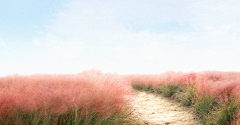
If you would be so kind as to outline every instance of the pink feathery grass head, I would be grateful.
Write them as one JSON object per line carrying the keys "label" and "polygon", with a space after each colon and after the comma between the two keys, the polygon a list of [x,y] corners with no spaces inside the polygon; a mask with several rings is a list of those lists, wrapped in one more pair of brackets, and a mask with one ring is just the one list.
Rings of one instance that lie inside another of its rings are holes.
{"label": "pink feathery grass head", "polygon": [[212,91],[214,95],[218,98],[220,102],[227,102],[234,98],[234,97],[236,90],[238,87],[236,87],[240,84],[230,82],[226,82],[226,83],[216,86],[215,87],[213,91]]}
{"label": "pink feathery grass head", "polygon": [[198,85],[198,92],[200,93],[209,95],[214,96],[220,101],[227,101],[231,95],[231,98],[236,98],[238,94],[240,87],[239,89],[240,81],[240,73],[232,72],[228,72],[210,71],[205,71],[203,72],[202,72],[198,75],[197,76],[195,80],[197,81]]}
{"label": "pink feathery grass head", "polygon": [[197,85],[197,91],[198,95],[206,95],[211,96],[210,92],[209,83],[204,79],[200,79],[202,80],[198,80],[197,83],[198,87]]}
{"label": "pink feathery grass head", "polygon": [[1,121],[5,121],[5,118],[8,122],[8,118],[9,119],[13,117],[15,112],[17,109],[16,101],[17,97],[18,96],[10,91],[1,90],[0,93],[0,119]]}
{"label": "pink feathery grass head", "polygon": [[192,84],[196,82],[196,79],[199,74],[197,73],[188,73],[186,74],[185,74],[181,76],[180,76],[179,80],[180,78],[179,82],[183,84],[190,85],[188,84]]}

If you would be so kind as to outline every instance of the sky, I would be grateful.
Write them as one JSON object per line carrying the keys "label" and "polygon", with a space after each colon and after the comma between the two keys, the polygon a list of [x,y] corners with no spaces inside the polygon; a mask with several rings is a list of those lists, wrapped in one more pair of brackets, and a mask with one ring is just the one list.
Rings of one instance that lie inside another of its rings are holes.
{"label": "sky", "polygon": [[0,7],[0,76],[19,74],[25,75],[36,74],[73,74],[92,69],[121,74],[157,74],[169,71],[196,72],[208,70],[229,71],[240,71],[240,0],[234,0],[161,0],[64,0],[1,0]]}

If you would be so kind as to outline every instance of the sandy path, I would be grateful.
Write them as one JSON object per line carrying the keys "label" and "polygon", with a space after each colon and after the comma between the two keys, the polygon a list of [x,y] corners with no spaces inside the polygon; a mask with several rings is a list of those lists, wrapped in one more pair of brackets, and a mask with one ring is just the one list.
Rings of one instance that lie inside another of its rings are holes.
{"label": "sandy path", "polygon": [[155,95],[151,93],[141,92],[137,92],[139,93],[135,100],[133,101],[134,113],[135,115],[139,116],[139,120],[142,120],[141,124],[154,125],[201,125],[200,120],[193,113],[190,108],[182,106],[181,105],[181,104],[168,99],[169,98],[165,98],[160,95]]}

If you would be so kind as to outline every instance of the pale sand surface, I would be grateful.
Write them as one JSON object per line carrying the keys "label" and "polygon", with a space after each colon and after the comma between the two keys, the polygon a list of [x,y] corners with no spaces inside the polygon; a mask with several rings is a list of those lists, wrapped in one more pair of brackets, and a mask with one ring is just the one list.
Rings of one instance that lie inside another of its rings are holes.
{"label": "pale sand surface", "polygon": [[141,124],[150,125],[202,125],[199,118],[194,114],[191,108],[184,106],[181,105],[181,104],[160,95],[156,95],[152,93],[140,92],[138,92],[138,96],[136,98],[132,103],[132,105],[134,109],[133,115],[138,116],[138,118]]}

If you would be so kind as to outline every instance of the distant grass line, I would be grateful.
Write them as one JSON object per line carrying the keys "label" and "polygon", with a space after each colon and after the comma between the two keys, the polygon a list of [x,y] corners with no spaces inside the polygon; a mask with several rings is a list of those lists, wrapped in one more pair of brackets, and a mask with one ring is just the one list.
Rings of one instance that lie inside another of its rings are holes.
{"label": "distant grass line", "polygon": [[[205,125],[234,125],[240,124],[240,101],[239,97],[240,87],[240,73],[211,72],[207,72],[201,75],[197,74],[176,74],[168,75],[167,80],[162,76],[157,76],[158,79],[156,79],[152,76],[144,76],[144,78],[146,79],[141,79],[143,76],[131,76],[133,78],[132,87],[136,90],[141,91],[145,91],[157,94],[161,94],[165,97],[168,97],[179,102],[183,105],[192,107],[197,115],[203,120]],[[150,81],[154,82],[152,85]]]}

